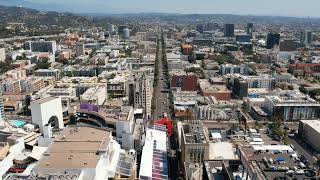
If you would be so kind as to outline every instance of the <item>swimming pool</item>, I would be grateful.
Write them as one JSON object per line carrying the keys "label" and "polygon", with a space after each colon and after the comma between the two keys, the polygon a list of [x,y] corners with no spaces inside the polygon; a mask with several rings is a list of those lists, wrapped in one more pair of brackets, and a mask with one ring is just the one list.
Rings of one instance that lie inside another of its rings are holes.
{"label": "swimming pool", "polygon": [[19,128],[23,127],[26,123],[26,122],[19,120],[9,120],[9,123],[13,126]]}

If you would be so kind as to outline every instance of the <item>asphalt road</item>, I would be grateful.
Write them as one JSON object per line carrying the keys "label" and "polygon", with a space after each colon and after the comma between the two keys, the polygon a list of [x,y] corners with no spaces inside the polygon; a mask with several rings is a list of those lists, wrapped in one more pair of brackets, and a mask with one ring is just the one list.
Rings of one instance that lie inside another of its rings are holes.
{"label": "asphalt road", "polygon": [[302,147],[302,145],[296,141],[294,137],[290,137],[289,139],[290,143],[294,146],[295,150],[300,157],[302,155],[309,161],[310,165],[314,164],[316,162],[316,158],[312,155],[312,153],[307,151],[307,148],[309,147]]}
{"label": "asphalt road", "polygon": [[164,50],[162,48],[162,42],[160,39],[158,55],[159,67],[159,78],[157,86],[154,89],[155,93],[154,94],[155,102],[154,119],[155,120],[157,120],[162,117],[163,113],[166,112],[169,116],[169,98],[168,93],[161,92],[161,90],[163,90],[166,85],[166,81],[168,81],[164,75],[163,70],[162,55]]}

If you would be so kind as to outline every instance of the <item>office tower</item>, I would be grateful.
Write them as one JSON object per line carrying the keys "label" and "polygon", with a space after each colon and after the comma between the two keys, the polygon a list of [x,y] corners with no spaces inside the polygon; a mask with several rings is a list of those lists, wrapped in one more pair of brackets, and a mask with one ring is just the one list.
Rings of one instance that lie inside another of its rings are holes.
{"label": "office tower", "polygon": [[129,28],[125,25],[122,25],[118,27],[118,35],[123,36],[123,31],[125,28]]}
{"label": "office tower", "polygon": [[115,26],[112,24],[108,24],[108,30],[110,34],[114,32],[115,30]]}
{"label": "office tower", "polygon": [[2,92],[0,88],[0,120],[3,120],[5,118],[4,109],[4,105],[3,101]]}
{"label": "office tower", "polygon": [[99,32],[99,37],[102,39],[106,38],[105,37],[105,33],[106,32],[103,31]]}
{"label": "office tower", "polygon": [[0,48],[0,62],[4,62],[6,58],[5,49],[4,48]]}
{"label": "office tower", "polygon": [[200,24],[199,23],[196,27],[196,29],[199,33],[203,33],[204,31],[204,25]]}
{"label": "office tower", "polygon": [[253,23],[247,23],[246,30],[246,32],[248,35],[252,35],[253,31]]}
{"label": "office tower", "polygon": [[306,45],[310,44],[313,40],[312,32],[310,31],[305,31],[301,32],[300,42],[304,44],[305,45]]}
{"label": "office tower", "polygon": [[140,78],[136,80],[135,88],[135,92],[134,99],[135,97],[134,107],[137,108],[143,108],[145,114],[147,119],[151,117],[151,100],[152,96],[151,91],[151,85],[150,80],[145,77],[145,75],[142,75],[141,80]]}
{"label": "office tower", "polygon": [[85,54],[85,51],[84,44],[79,44],[77,45],[76,46],[76,55],[77,57]]}
{"label": "office tower", "polygon": [[248,91],[249,87],[247,82],[245,80],[238,78],[234,80],[234,85],[233,83],[232,91],[233,95],[240,99],[241,99],[248,96]]}
{"label": "office tower", "polygon": [[234,24],[225,24],[224,29],[224,36],[227,37],[233,37],[234,35]]}
{"label": "office tower", "polygon": [[266,48],[268,49],[272,49],[275,45],[279,45],[280,43],[280,34],[276,33],[268,33],[267,38],[267,43]]}
{"label": "office tower", "polygon": [[25,50],[30,50],[32,52],[52,52],[50,53],[55,54],[56,50],[57,50],[57,46],[55,41],[29,41],[25,42],[23,47],[24,47]]}
{"label": "office tower", "polygon": [[128,28],[124,28],[123,31],[123,38],[128,39],[130,36],[130,30]]}

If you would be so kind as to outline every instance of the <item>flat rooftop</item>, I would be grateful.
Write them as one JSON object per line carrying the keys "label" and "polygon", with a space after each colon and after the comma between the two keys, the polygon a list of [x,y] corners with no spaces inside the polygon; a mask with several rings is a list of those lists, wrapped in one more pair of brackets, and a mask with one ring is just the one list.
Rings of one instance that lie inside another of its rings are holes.
{"label": "flat rooftop", "polygon": [[209,149],[210,147],[209,153],[209,159],[213,160],[214,159],[236,159],[238,158],[235,153],[235,149],[231,143],[227,142],[217,142],[213,143],[209,143]]}
{"label": "flat rooftop", "polygon": [[290,146],[280,145],[263,145],[262,151],[258,146],[254,147],[246,147],[242,149],[249,163],[254,169],[257,173],[263,175],[267,179],[275,179],[278,177],[285,177],[289,179],[308,179],[308,177],[303,174],[299,174],[293,173],[292,177],[290,177],[285,173],[294,168],[300,169],[298,162],[296,162],[293,156],[291,156],[294,152],[289,152],[285,149],[290,149]]}
{"label": "flat rooftop", "polygon": [[49,102],[49,101],[57,99],[57,97],[45,97],[47,98],[42,98],[38,100],[32,101],[31,104],[43,104]]}
{"label": "flat rooftop", "polygon": [[46,172],[49,171],[53,172],[57,171],[57,173],[66,169],[75,169],[81,170],[84,168],[95,168],[100,158],[99,152],[103,152],[107,150],[108,145],[111,139],[111,133],[102,129],[93,127],[85,126],[70,126],[65,128],[61,134],[52,142],[34,169],[36,172],[42,170]]}
{"label": "flat rooftop", "polygon": [[199,85],[201,89],[204,93],[217,92],[230,92],[230,89],[229,91],[225,85],[222,85],[212,84],[207,80],[199,80]]}
{"label": "flat rooftop", "polygon": [[184,138],[187,144],[188,143],[195,144],[199,144],[208,143],[208,135],[205,133],[207,133],[202,126],[198,126],[187,124],[188,125],[183,125],[184,137]]}
{"label": "flat rooftop", "polygon": [[316,131],[319,133],[320,133],[320,119],[318,120],[301,120],[302,123],[305,124],[309,125],[311,127]]}

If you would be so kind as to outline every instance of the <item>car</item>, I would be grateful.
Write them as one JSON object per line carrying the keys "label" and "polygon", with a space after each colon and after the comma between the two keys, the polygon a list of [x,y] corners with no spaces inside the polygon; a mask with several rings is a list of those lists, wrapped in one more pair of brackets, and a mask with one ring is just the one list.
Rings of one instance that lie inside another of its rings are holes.
{"label": "car", "polygon": [[305,159],[301,161],[306,165],[309,165],[309,160]]}
{"label": "car", "polygon": [[306,167],[306,166],[303,162],[299,162],[298,164],[301,169],[305,169]]}
{"label": "car", "polygon": [[294,151],[295,149],[295,148],[291,143],[290,146]]}
{"label": "car", "polygon": [[304,171],[301,169],[297,169],[295,172],[295,174],[300,175],[304,174]]}

